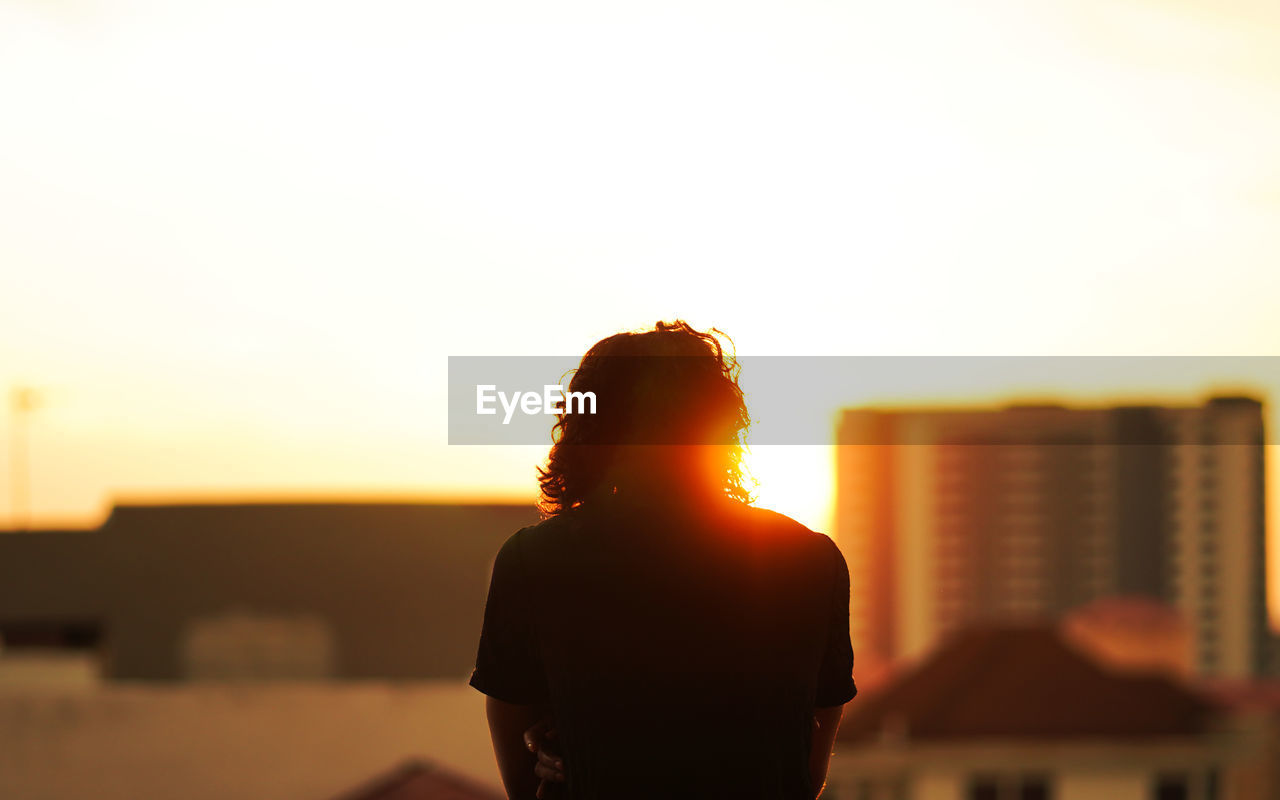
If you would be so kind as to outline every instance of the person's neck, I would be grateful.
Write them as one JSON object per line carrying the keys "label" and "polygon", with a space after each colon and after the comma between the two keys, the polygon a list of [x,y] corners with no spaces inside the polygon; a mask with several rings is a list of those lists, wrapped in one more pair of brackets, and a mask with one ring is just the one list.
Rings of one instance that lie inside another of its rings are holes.
{"label": "person's neck", "polygon": [[678,510],[705,508],[717,503],[724,495],[714,487],[701,485],[690,481],[663,479],[641,479],[620,482],[615,488],[612,498],[619,505],[626,507],[663,507]]}

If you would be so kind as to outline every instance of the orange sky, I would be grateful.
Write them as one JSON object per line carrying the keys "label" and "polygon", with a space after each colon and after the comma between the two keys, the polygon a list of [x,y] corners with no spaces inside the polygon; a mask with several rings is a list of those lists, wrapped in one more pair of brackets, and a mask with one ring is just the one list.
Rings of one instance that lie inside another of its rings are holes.
{"label": "orange sky", "polygon": [[[1155,0],[872,4],[655,2],[625,12],[590,3],[392,3],[358,9],[297,2],[25,3],[0,5],[0,386],[39,386],[46,403],[32,418],[32,503],[36,522],[96,521],[114,497],[286,491],[429,495],[527,495],[540,449],[447,448],[443,384],[448,354],[576,354],[605,334],[679,316],[729,331],[743,354],[1058,354],[1273,355],[1280,330],[1272,310],[1280,285],[1280,9],[1237,0]],[[830,495],[823,449],[756,454],[762,500],[821,527]]]}

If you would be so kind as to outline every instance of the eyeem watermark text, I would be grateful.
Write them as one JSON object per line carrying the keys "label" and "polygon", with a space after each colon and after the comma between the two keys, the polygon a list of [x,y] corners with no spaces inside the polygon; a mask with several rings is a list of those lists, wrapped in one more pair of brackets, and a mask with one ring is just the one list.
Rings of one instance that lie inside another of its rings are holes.
{"label": "eyeem watermark text", "polygon": [[[500,403],[504,412],[503,425],[509,424],[517,408],[525,415],[551,415],[581,413],[596,414],[596,396],[594,392],[567,392],[562,385],[544,385],[542,393],[532,392],[499,392],[495,384],[477,384],[476,389],[476,415],[497,415],[498,409],[494,403]],[[576,400],[578,410],[573,409]]]}

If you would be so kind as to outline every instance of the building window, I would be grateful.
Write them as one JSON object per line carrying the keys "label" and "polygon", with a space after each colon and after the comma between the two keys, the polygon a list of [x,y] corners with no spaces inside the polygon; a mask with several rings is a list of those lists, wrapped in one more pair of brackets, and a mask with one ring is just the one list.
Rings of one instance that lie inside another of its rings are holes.
{"label": "building window", "polygon": [[[840,791],[838,787],[833,787],[829,781],[827,789],[837,788],[837,793],[832,796],[845,800],[846,796],[852,800],[907,800],[906,782],[904,778],[898,777],[884,777],[882,778],[867,778],[854,781],[851,794]],[[826,797],[828,792],[824,792],[822,796]]]}
{"label": "building window", "polygon": [[969,783],[966,800],[1052,800],[1050,776],[1040,774],[1004,775],[988,775],[975,775]]}
{"label": "building window", "polygon": [[967,796],[968,800],[999,800],[999,785],[996,779],[992,778],[979,778],[971,782]]}
{"label": "building window", "polygon": [[1189,780],[1187,776],[1172,776],[1167,775],[1157,777],[1154,794],[1154,800],[1190,800],[1190,793]]}
{"label": "building window", "polygon": [[1047,778],[1034,778],[1030,779],[1025,779],[1021,786],[1019,796],[1019,800],[1049,800],[1049,786]]}
{"label": "building window", "polygon": [[40,685],[59,686],[96,684],[107,667],[103,624],[97,620],[65,619],[8,620],[0,624],[0,686],[27,686]]}
{"label": "building window", "polygon": [[1219,777],[1216,769],[1212,768],[1204,771],[1160,773],[1155,777],[1152,794],[1153,800],[1218,800]]}
{"label": "building window", "polygon": [[336,656],[335,636],[327,620],[317,615],[274,615],[234,609],[225,613],[193,618],[184,626],[181,639],[181,653],[184,677],[194,680],[254,680],[271,679],[318,680],[331,678],[335,674]]}

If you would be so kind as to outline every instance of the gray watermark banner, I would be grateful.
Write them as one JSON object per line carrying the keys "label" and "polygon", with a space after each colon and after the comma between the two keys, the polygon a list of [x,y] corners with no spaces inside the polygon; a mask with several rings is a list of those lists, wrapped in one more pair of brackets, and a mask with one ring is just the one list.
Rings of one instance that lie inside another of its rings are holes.
{"label": "gray watermark banner", "polygon": [[[744,437],[750,445],[1043,444],[1081,445],[1272,444],[1268,399],[1280,391],[1280,356],[741,356],[739,381],[752,422]],[[453,445],[550,445],[553,425],[562,414],[600,415],[651,402],[654,398],[569,391],[580,356],[451,356],[448,361],[448,442]],[[653,363],[664,357],[634,358],[634,369],[663,374]],[[663,407],[680,408],[681,398],[662,397]]]}

